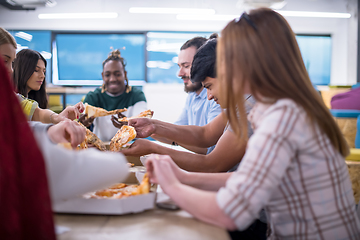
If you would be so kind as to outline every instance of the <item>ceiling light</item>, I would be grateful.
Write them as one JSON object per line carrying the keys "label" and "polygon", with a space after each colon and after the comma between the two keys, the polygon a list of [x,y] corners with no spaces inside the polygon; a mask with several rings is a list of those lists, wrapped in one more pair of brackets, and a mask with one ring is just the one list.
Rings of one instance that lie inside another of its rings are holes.
{"label": "ceiling light", "polygon": [[237,17],[239,17],[239,15],[188,15],[180,14],[175,17],[179,20],[195,20],[212,21],[228,21],[232,20]]}
{"label": "ceiling light", "polygon": [[30,42],[32,40],[33,36],[30,34],[23,32],[20,31],[20,32],[15,33],[15,36],[23,39]]}
{"label": "ceiling light", "polygon": [[296,11],[276,11],[279,13],[284,16],[293,17],[309,17],[328,18],[350,18],[352,14],[348,13],[340,13],[322,12],[314,12]]}
{"label": "ceiling light", "polygon": [[[196,34],[197,33],[178,33],[160,32],[148,32],[147,34],[147,38],[151,38],[166,39],[182,39],[187,40],[200,35]],[[209,35],[210,36],[211,32]],[[204,35],[206,35],[205,33]]]}
{"label": "ceiling light", "polygon": [[61,13],[43,14],[39,14],[38,17],[40,19],[91,19],[110,18],[116,18],[118,17],[118,13],[114,12],[106,12],[102,13]]}
{"label": "ceiling light", "polygon": [[[286,17],[305,17],[326,18],[348,18],[352,17],[350,13],[340,13],[320,12],[316,12],[294,11],[276,11],[280,14]],[[211,21],[230,21],[240,16],[242,14],[236,15],[190,15],[180,14],[175,17],[179,20],[190,20]]]}
{"label": "ceiling light", "polygon": [[130,13],[141,13],[160,14],[204,14],[208,15],[215,14],[215,10],[214,9],[210,9],[190,8],[163,8],[143,7],[131,7],[129,10]]}

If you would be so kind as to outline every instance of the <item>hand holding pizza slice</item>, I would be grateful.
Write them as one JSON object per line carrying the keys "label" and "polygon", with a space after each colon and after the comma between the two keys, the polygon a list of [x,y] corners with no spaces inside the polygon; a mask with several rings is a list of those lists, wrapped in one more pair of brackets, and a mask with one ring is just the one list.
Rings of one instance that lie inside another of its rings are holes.
{"label": "hand holding pizza slice", "polygon": [[128,122],[128,120],[138,118],[152,118],[152,117],[154,113],[154,112],[150,110],[146,110],[135,116],[127,118],[128,117],[119,118],[118,121],[121,122]]}
{"label": "hand holding pizza slice", "polygon": [[136,137],[136,132],[134,127],[123,125],[117,132],[115,136],[111,139],[110,146],[110,151],[120,151],[123,146],[127,143],[132,140]]}

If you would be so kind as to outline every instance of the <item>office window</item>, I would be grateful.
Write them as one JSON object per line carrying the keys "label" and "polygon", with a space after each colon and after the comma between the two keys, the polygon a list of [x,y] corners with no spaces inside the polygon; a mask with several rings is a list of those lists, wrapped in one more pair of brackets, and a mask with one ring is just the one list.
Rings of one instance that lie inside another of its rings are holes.
{"label": "office window", "polygon": [[147,35],[147,48],[146,46],[148,56],[146,65],[147,67],[147,77],[148,83],[181,83],[183,82],[177,75],[179,69],[177,65],[177,58],[180,51],[180,47],[188,40],[196,36],[200,36],[208,38],[212,33],[200,33],[178,32],[148,32]]}
{"label": "office window", "polygon": [[53,83],[59,85],[72,85],[76,86],[93,85],[102,85],[102,79],[101,75],[102,69],[102,63],[108,56],[112,49],[120,49],[121,56],[125,58],[127,75],[131,85],[142,85],[145,81],[145,34],[115,34],[93,33],[89,34],[85,33],[76,34],[72,33],[56,33],[53,45],[53,53],[54,57],[53,70]]}
{"label": "office window", "polygon": [[310,79],[314,85],[326,85],[330,84],[331,62],[331,36],[325,36],[303,35],[297,35],[296,38],[299,45],[300,49],[304,62],[306,68],[310,77]]}
{"label": "office window", "polygon": [[25,30],[27,31],[15,30],[11,30],[9,31],[14,37],[18,45],[17,50],[17,52],[23,49],[29,48],[30,49],[35,50],[41,53],[46,60],[47,61],[46,82],[49,83],[51,82],[51,66],[52,62],[51,45],[51,31],[31,31]]}

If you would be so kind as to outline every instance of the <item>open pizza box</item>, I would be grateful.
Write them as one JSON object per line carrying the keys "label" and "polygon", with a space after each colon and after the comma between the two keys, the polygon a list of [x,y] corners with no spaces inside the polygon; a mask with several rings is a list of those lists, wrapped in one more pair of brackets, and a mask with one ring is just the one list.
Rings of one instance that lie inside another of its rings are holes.
{"label": "open pizza box", "polygon": [[[155,205],[156,195],[156,186],[152,186],[150,193],[120,198],[121,199],[90,198],[86,198],[81,196],[71,199],[60,201],[54,204],[53,207],[54,212],[61,213],[91,214],[114,215],[120,215],[132,213],[136,213],[144,211],[149,209],[153,209]],[[136,166],[131,168],[130,169],[130,173],[128,178],[123,182],[129,184],[138,184],[142,179],[145,173],[145,168],[140,166]]]}

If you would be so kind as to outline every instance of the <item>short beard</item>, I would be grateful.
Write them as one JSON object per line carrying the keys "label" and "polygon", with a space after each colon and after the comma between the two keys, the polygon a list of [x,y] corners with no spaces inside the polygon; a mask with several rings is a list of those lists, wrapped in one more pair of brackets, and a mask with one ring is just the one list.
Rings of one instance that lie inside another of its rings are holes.
{"label": "short beard", "polygon": [[198,82],[194,82],[196,83],[193,83],[189,86],[188,86],[184,84],[184,91],[187,93],[191,92],[195,92],[202,88],[202,83]]}

